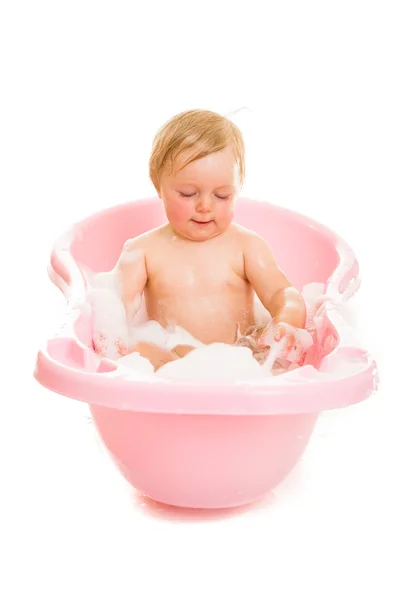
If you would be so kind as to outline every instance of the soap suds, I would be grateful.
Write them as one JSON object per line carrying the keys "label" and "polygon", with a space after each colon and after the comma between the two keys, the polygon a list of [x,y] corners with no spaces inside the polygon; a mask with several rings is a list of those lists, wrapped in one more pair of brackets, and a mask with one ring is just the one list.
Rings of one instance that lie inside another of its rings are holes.
{"label": "soap suds", "polygon": [[[279,357],[285,340],[276,343],[270,338],[270,348],[264,349],[257,348],[252,333],[240,334],[236,345],[217,343],[205,345],[179,326],[165,328],[155,321],[148,320],[144,298],[130,328],[128,325],[124,306],[120,298],[115,273],[113,271],[106,273],[100,273],[91,277],[88,294],[88,298],[92,311],[93,340],[96,352],[138,373],[157,378],[179,380],[192,380],[214,382],[224,382],[270,380],[273,375],[282,375],[299,368],[295,351],[286,360]],[[178,345],[191,346],[196,348],[184,357],[161,366],[156,373],[150,361],[136,352],[121,357],[120,352],[121,346],[131,348],[138,342],[148,342],[166,350],[171,350]],[[314,283],[303,288],[303,293],[307,307],[307,330],[296,330],[306,345],[310,346],[311,334],[317,339],[318,313],[324,288],[324,284]],[[269,314],[256,298],[255,309],[258,321],[255,328],[265,326],[270,318]]]}

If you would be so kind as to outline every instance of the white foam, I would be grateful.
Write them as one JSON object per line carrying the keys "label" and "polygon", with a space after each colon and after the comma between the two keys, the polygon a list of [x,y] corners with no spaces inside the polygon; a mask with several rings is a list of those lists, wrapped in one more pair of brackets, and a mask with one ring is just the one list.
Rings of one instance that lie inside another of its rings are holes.
{"label": "white foam", "polygon": [[122,365],[141,373],[145,375],[154,375],[154,368],[150,361],[142,356],[137,352],[134,352],[123,357],[119,358],[117,362]]}
{"label": "white foam", "polygon": [[[157,377],[172,379],[187,379],[213,381],[257,380],[287,370],[283,367],[275,364],[284,343],[275,344],[266,362],[261,366],[249,348],[220,343],[205,345],[180,326],[173,326],[166,328],[154,320],[148,320],[145,308],[145,302],[136,302],[131,311],[135,314],[131,327],[128,325],[125,309],[119,294],[120,289],[115,270],[109,272],[96,274],[90,278],[88,298],[92,310],[93,326],[93,340],[97,351],[112,360],[146,375],[153,374]],[[118,345],[122,344],[128,348],[132,348],[139,342],[148,342],[168,351],[180,345],[191,346],[195,349],[185,357],[162,366],[156,373],[149,360],[142,357],[136,352],[120,357]],[[270,313],[260,308],[257,321],[266,323]]]}
{"label": "white foam", "polygon": [[153,320],[142,322],[137,324],[136,319],[134,324],[130,331],[130,340],[132,344],[142,341],[154,344],[166,350],[171,350],[179,345],[187,345],[199,348],[205,345],[195,338],[183,328],[178,326],[167,328],[162,327],[158,322]]}
{"label": "white foam", "polygon": [[[268,342],[271,348],[263,366],[255,359],[250,348],[219,343],[205,345],[179,326],[164,328],[157,322],[148,319],[144,300],[136,302],[131,311],[135,314],[132,326],[128,327],[125,309],[119,295],[119,286],[114,270],[107,273],[99,273],[90,278],[88,298],[92,309],[95,347],[102,349],[102,354],[137,373],[159,378],[205,381],[257,381],[261,379],[268,383],[272,376],[288,374],[291,381],[294,375],[288,371],[299,370],[294,351],[286,360],[279,358],[284,345],[284,340],[278,343],[273,342],[273,331]],[[183,358],[163,365],[156,373],[149,360],[134,352],[121,358],[116,343],[121,342],[130,348],[139,342],[148,342],[168,351],[179,345],[195,347],[195,349]],[[319,315],[321,305],[324,300],[324,284],[314,283],[304,287],[303,292],[307,307],[308,320],[307,327],[316,330],[316,337],[320,342],[319,327],[321,319]],[[270,316],[256,299],[257,322],[267,322]],[[299,340],[307,347],[312,339],[309,333],[303,330],[296,330]],[[327,377],[327,374],[315,370],[315,377]],[[342,367],[343,372],[348,366],[347,361]],[[305,369],[315,369],[309,365]],[[357,369],[357,365],[352,365],[352,369]]]}
{"label": "white foam", "polygon": [[271,345],[271,349],[263,366],[263,370],[264,376],[271,376],[273,373],[273,368],[276,361],[280,355],[283,349],[285,341],[283,338],[280,342]]}
{"label": "white foam", "polygon": [[171,379],[198,380],[212,382],[224,381],[225,382],[232,382],[240,380],[255,379],[263,379],[265,376],[263,369],[260,365],[253,357],[251,350],[247,348],[220,343],[214,343],[194,350],[181,359],[166,364],[157,371],[156,376]]}
{"label": "white foam", "polygon": [[103,287],[91,290],[88,294],[88,300],[91,306],[92,311],[93,331],[93,340],[95,347],[99,353],[111,359],[115,359],[119,357],[116,344],[119,341],[127,346],[129,345],[130,333],[128,328],[125,309],[122,302],[116,295],[114,290]]}

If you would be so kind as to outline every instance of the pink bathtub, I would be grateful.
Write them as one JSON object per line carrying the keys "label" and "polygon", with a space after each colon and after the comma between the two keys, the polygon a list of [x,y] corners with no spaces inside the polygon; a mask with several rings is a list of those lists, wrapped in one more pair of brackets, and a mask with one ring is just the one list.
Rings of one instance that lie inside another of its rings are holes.
{"label": "pink bathtub", "polygon": [[280,265],[294,284],[300,288],[311,282],[325,283],[325,296],[321,300],[318,315],[321,324],[317,341],[303,366],[284,377],[276,377],[266,385],[258,381],[233,384],[161,380],[154,376],[150,378],[96,355],[93,351],[90,312],[86,297],[86,283],[79,265],[90,267],[94,272],[112,270],[126,240],[165,222],[162,204],[157,197],[118,206],[94,215],[76,225],[56,243],[51,257],[50,276],[65,294],[67,301],[67,321],[55,339],[50,339],[38,353],[34,377],[43,385],[60,394],[88,403],[98,432],[119,470],[134,487],[155,500],[182,507],[211,508],[233,507],[254,501],[279,484],[295,466],[307,446],[320,412],[347,406],[365,400],[377,387],[376,365],[367,352],[352,343],[348,326],[339,308],[358,288],[358,265],[350,248],[327,228],[300,215],[263,202],[241,199],[236,208],[236,221],[267,238]]}

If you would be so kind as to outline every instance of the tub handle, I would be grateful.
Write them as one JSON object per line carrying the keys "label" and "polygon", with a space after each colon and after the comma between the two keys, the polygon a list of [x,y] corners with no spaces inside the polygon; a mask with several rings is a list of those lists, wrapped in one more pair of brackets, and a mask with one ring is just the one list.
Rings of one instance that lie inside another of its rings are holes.
{"label": "tub handle", "polygon": [[347,301],[356,293],[360,286],[359,267],[358,261],[354,258],[349,267],[349,263],[345,264],[335,272],[329,281],[326,290],[326,296],[338,301]]}
{"label": "tub handle", "polygon": [[34,372],[35,379],[42,385],[55,392],[77,399],[86,399],[88,389],[90,388],[92,393],[99,387],[104,387],[105,378],[111,379],[120,378],[125,371],[123,367],[105,358],[99,356],[90,348],[83,345],[72,337],[60,337],[51,338],[38,352]]}

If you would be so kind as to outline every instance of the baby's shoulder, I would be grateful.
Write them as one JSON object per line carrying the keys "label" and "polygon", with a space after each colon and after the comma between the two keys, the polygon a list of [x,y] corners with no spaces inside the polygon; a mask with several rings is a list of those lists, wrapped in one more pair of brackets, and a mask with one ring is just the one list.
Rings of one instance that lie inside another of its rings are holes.
{"label": "baby's shoulder", "polygon": [[161,232],[162,226],[143,233],[135,237],[128,239],[124,244],[123,248],[123,252],[130,252],[140,250],[146,253],[156,244],[160,244],[162,240],[163,236]]}
{"label": "baby's shoulder", "polygon": [[243,245],[243,249],[253,246],[262,245],[266,246],[268,245],[267,241],[258,234],[251,230],[240,225],[236,223],[232,223],[230,229],[232,239],[238,242]]}

